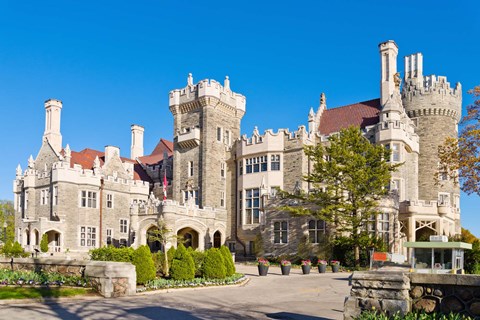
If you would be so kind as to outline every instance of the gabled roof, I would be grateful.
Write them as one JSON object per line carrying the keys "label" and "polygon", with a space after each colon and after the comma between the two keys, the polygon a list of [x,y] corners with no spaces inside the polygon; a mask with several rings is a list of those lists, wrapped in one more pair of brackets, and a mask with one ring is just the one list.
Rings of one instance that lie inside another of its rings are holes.
{"label": "gabled roof", "polygon": [[[103,166],[105,161],[105,156],[104,152],[87,148],[79,152],[71,151],[71,158],[70,165],[73,169],[74,164],[82,165],[82,168],[92,170],[94,161],[97,155],[100,161],[100,165]],[[122,162],[132,163],[134,168],[134,180],[139,180],[151,182],[153,181],[151,179],[142,167],[137,161],[127,158],[121,157]],[[62,150],[62,154],[64,154],[64,150]]]}
{"label": "gabled roof", "polygon": [[173,155],[173,142],[166,140],[162,138],[158,143],[151,154],[147,156],[139,157],[139,161],[145,165],[149,165],[156,164],[163,160],[164,155],[165,151],[167,153],[169,157]]}
{"label": "gabled roof", "polygon": [[378,113],[381,111],[380,99],[374,99],[349,105],[325,110],[322,114],[320,118],[319,130],[320,134],[327,135],[336,132],[338,132],[342,129],[351,126],[356,126],[362,128],[378,123],[379,119]]}

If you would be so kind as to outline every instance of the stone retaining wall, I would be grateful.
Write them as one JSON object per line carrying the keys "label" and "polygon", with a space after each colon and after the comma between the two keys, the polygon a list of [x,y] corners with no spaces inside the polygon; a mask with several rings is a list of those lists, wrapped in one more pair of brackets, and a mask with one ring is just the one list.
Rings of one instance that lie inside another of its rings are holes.
{"label": "stone retaining wall", "polygon": [[397,312],[404,314],[411,311],[423,311],[428,313],[437,312],[448,313],[452,312],[459,313],[480,319],[480,276],[472,275],[438,274],[425,274],[394,272],[376,272],[353,272],[351,279],[351,291],[345,302],[344,319],[353,319],[359,316],[362,311],[374,309],[391,315]]}
{"label": "stone retaining wall", "polygon": [[0,258],[0,269],[6,269],[42,272],[55,272],[70,276],[80,276],[88,278],[91,286],[100,293],[103,297],[116,297],[136,294],[136,275],[135,266],[130,263],[118,262],[88,261],[90,260],[69,260],[50,258]]}

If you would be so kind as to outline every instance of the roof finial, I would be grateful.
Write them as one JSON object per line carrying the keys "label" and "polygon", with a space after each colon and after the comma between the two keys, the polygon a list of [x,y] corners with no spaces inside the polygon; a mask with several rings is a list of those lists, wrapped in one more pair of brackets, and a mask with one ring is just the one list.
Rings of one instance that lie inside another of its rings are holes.
{"label": "roof finial", "polygon": [[71,150],[69,144],[67,144],[65,150],[65,157],[67,158],[71,157]]}
{"label": "roof finial", "polygon": [[225,90],[230,91],[230,82],[228,74],[225,78],[224,85]]}
{"label": "roof finial", "polygon": [[314,112],[313,107],[311,107],[309,113],[308,117],[309,119],[310,120],[314,118],[315,117],[315,113]]}
{"label": "roof finial", "polygon": [[258,128],[259,127],[255,126],[253,132],[253,134],[258,136],[259,134]]}
{"label": "roof finial", "polygon": [[189,73],[188,75],[187,82],[188,86],[193,86],[193,78],[192,73]]}
{"label": "roof finial", "polygon": [[28,160],[28,168],[33,169],[34,167],[34,163],[35,163],[32,155],[31,154]]}
{"label": "roof finial", "polygon": [[20,165],[19,163],[16,169],[16,176],[18,177],[22,175],[22,169]]}
{"label": "roof finial", "polygon": [[100,168],[100,161],[98,156],[98,154],[94,160],[93,164],[93,168],[95,169]]}

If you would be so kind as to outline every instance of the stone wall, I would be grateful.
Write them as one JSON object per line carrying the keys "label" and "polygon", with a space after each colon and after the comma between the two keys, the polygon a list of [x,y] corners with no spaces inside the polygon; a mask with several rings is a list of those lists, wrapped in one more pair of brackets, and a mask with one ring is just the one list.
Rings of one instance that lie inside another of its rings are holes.
{"label": "stone wall", "polygon": [[135,266],[130,263],[80,260],[70,260],[43,258],[12,258],[14,259],[0,257],[0,269],[8,269],[28,271],[45,272],[57,272],[64,275],[73,276],[80,276],[88,278],[91,286],[104,297],[115,297],[131,295],[135,295],[136,291],[136,275]]}
{"label": "stone wall", "polygon": [[448,313],[452,312],[459,313],[476,318],[480,318],[480,276],[472,275],[440,274],[425,274],[394,272],[353,272],[351,279],[351,291],[345,302],[344,319],[354,319],[363,311],[374,309],[391,315],[398,312],[403,314],[412,311],[423,311],[427,313],[437,312]]}

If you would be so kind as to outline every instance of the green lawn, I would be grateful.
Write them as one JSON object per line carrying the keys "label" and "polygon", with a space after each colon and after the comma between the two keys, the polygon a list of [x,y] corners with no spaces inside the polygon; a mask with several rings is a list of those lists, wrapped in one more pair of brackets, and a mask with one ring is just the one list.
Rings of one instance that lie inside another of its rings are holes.
{"label": "green lawn", "polygon": [[84,288],[73,288],[59,287],[51,288],[29,287],[0,287],[0,300],[7,299],[18,299],[31,298],[62,297],[68,297],[78,295],[83,295],[87,294],[91,292],[91,290]]}

